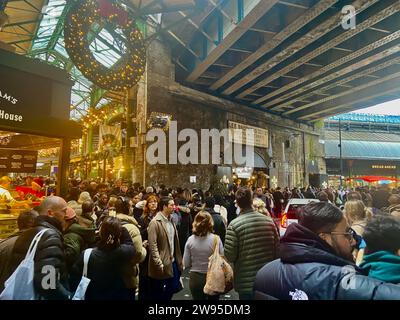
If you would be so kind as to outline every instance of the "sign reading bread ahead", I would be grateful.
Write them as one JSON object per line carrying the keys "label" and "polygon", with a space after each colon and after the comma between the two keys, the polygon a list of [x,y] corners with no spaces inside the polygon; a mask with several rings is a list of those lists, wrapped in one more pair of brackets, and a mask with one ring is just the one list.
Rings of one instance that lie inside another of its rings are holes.
{"label": "sign reading bread ahead", "polygon": [[12,149],[0,149],[0,172],[19,173],[34,173],[36,170],[37,157],[38,153],[37,151],[24,150]]}
{"label": "sign reading bread ahead", "polygon": [[[268,130],[257,127],[247,125],[231,121],[228,121],[229,135],[229,141],[240,144],[248,145],[252,145],[256,147],[267,148],[269,147],[269,141]],[[250,130],[248,129],[252,129],[254,133],[254,138],[246,137],[246,130]],[[241,135],[235,134],[237,132],[241,132]]]}

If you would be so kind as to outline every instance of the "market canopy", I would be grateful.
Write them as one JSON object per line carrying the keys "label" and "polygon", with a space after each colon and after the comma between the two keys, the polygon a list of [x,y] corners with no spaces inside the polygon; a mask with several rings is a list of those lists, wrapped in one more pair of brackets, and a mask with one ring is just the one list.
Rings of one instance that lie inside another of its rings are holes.
{"label": "market canopy", "polygon": [[398,179],[384,176],[361,176],[357,177],[354,177],[346,179],[349,180],[362,180],[369,183],[383,181],[390,181],[394,182],[399,181]]}
{"label": "market canopy", "polygon": [[[387,142],[365,141],[361,141],[343,140],[342,143],[342,159],[353,159],[378,160],[385,159],[396,160],[400,160],[400,142]],[[325,149],[326,159],[339,159],[340,155],[339,140],[325,140]]]}

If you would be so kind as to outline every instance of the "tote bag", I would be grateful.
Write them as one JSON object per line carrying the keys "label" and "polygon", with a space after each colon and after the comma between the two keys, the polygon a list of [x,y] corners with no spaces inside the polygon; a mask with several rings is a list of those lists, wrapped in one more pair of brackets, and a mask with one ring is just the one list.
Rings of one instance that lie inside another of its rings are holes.
{"label": "tote bag", "polygon": [[88,277],[87,279],[88,262],[93,249],[91,247],[90,249],[86,249],[84,252],[84,261],[83,272],[82,277],[73,297],[72,296],[72,300],[85,300],[85,297],[86,291],[91,280]]}
{"label": "tote bag", "polygon": [[217,295],[226,293],[233,289],[233,272],[232,268],[222,255],[220,255],[219,251],[218,240],[218,236],[215,236],[214,241],[214,250],[213,254],[209,257],[209,261],[206,279],[206,283],[203,290],[205,294],[210,295]]}
{"label": "tote bag", "polygon": [[43,229],[36,234],[31,243],[24,259],[19,265],[10,277],[6,280],[4,289],[0,295],[0,300],[37,300],[37,296],[35,292],[34,283],[34,259],[38,244],[42,236],[48,229],[48,228]]}

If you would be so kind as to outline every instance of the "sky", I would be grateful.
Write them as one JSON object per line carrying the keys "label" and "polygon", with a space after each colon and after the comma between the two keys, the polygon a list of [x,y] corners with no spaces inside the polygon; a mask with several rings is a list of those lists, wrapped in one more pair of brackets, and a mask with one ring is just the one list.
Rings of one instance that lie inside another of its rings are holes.
{"label": "sky", "polygon": [[378,105],[362,109],[357,110],[351,113],[364,113],[369,114],[390,115],[400,115],[400,99],[395,100],[384,103]]}

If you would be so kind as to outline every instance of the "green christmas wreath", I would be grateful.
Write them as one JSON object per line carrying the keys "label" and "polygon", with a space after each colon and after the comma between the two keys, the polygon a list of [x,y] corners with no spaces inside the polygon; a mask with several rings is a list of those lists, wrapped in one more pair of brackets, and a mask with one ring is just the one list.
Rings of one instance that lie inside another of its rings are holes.
{"label": "green christmas wreath", "polygon": [[[133,86],[139,81],[145,70],[146,54],[146,49],[142,34],[136,26],[134,19],[130,17],[124,8],[117,4],[107,2],[107,10],[101,10],[100,4],[104,4],[107,0],[78,0],[71,9],[66,18],[64,29],[65,47],[72,61],[85,77],[103,89],[119,91],[125,90]],[[97,61],[90,48],[90,42],[88,36],[92,26],[95,22],[101,22],[104,18],[107,23],[121,29],[125,38],[124,45],[126,49],[120,60],[110,68],[108,68]],[[121,19],[121,12],[126,15],[126,19]]]}

